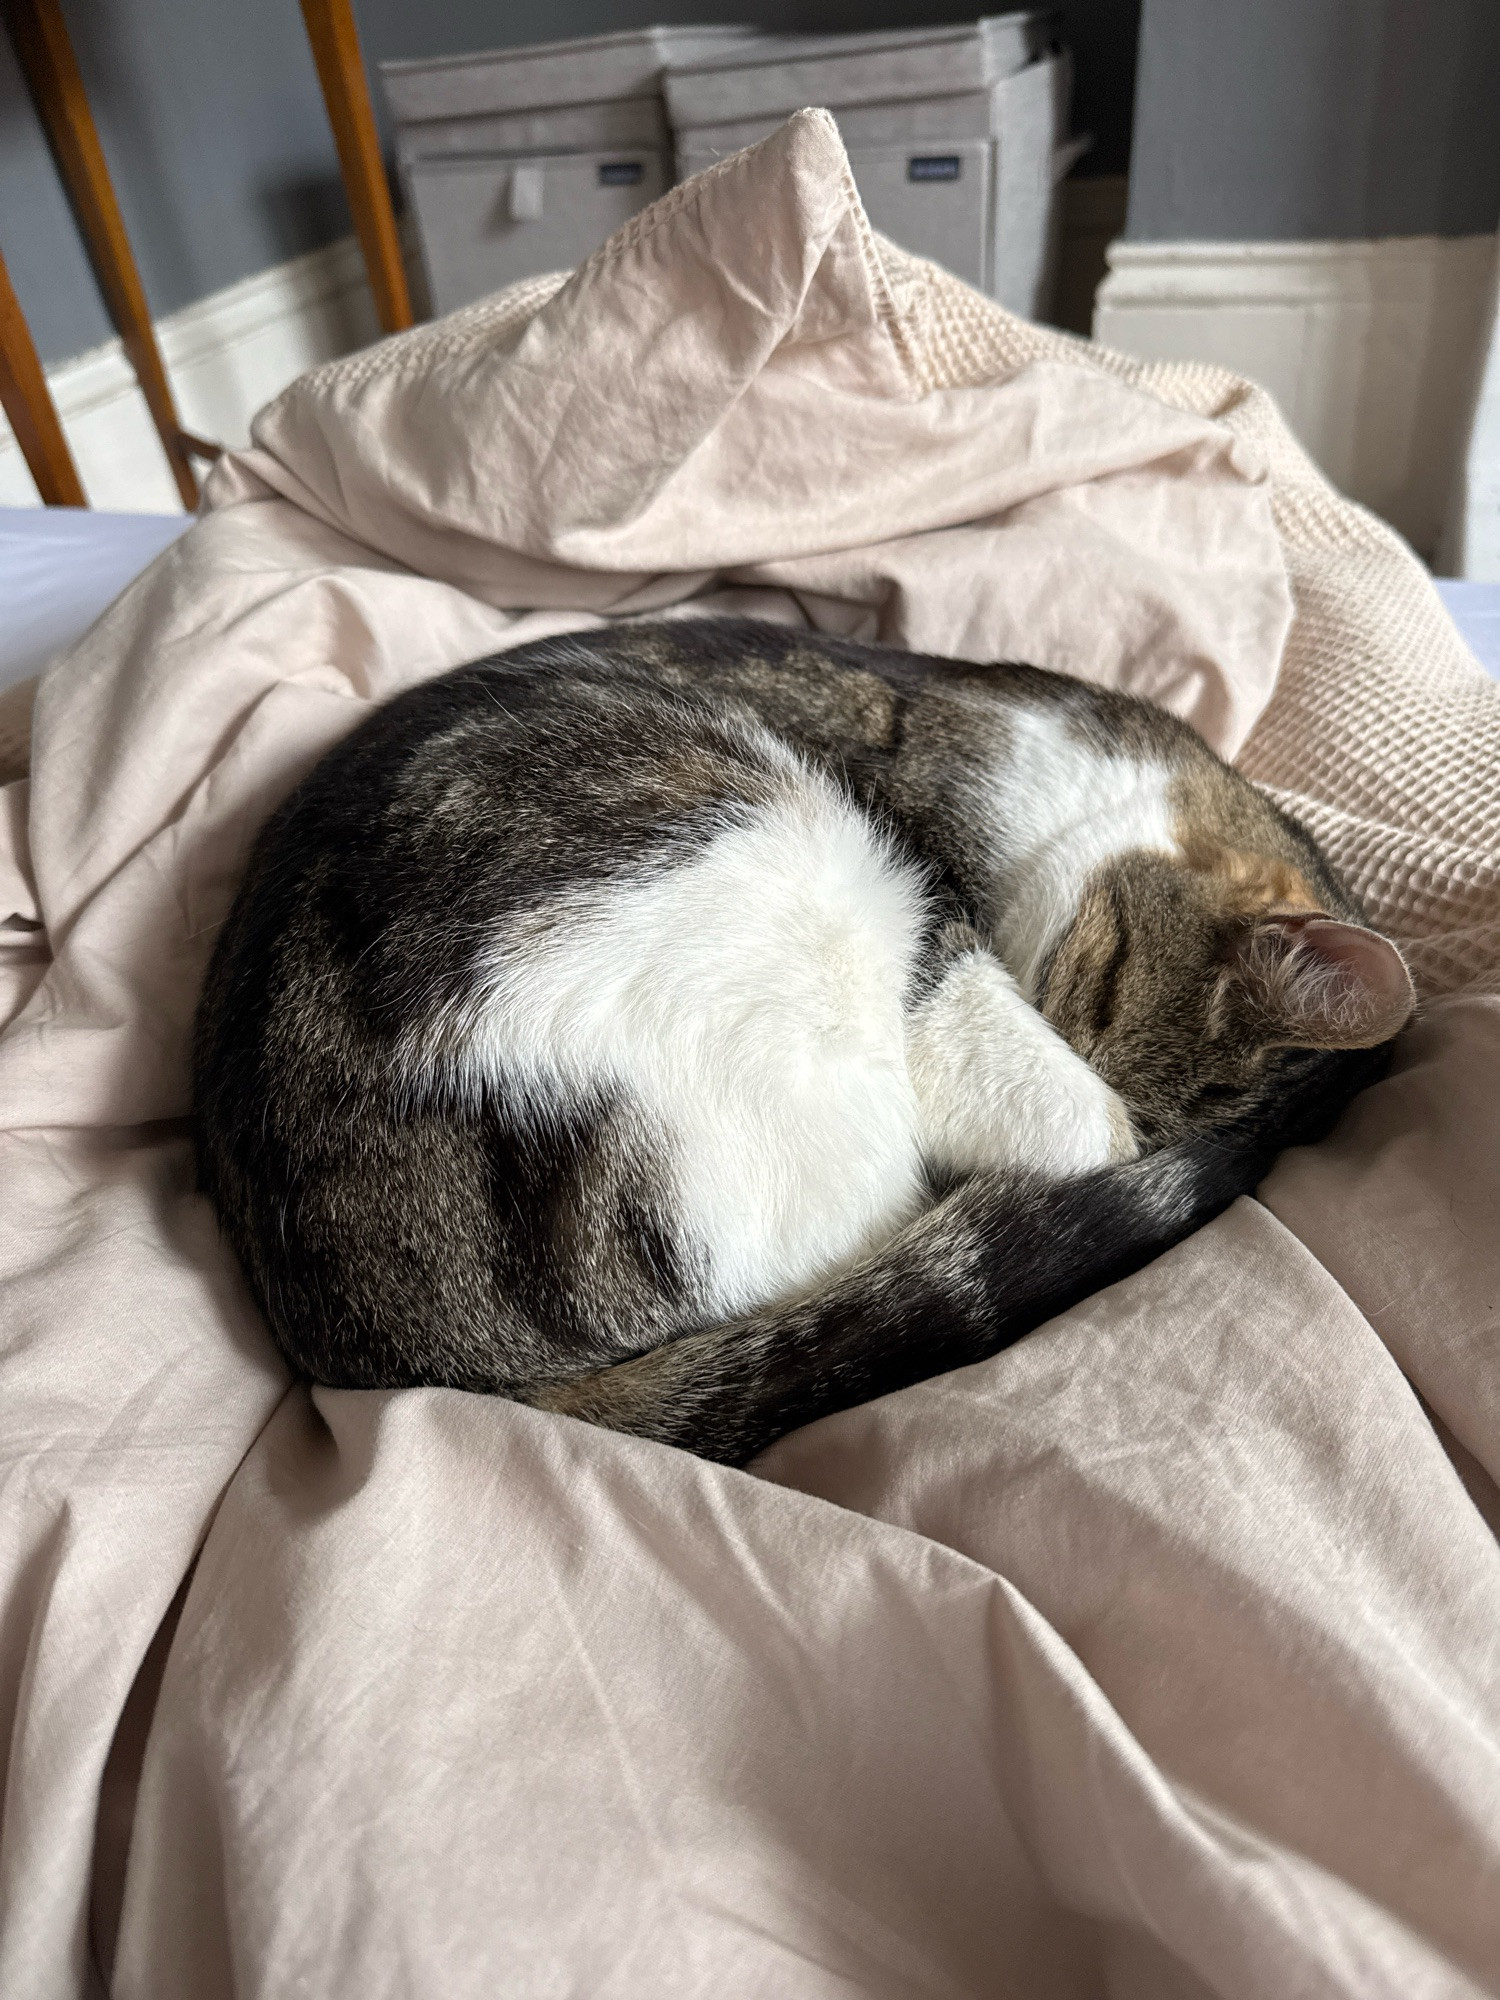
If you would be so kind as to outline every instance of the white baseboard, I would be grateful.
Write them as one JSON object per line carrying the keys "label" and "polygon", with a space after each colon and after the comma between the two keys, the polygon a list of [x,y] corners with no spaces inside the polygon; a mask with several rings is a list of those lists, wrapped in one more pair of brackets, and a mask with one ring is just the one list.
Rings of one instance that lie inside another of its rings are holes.
{"label": "white baseboard", "polygon": [[[229,445],[244,445],[253,413],[304,370],[372,341],[379,332],[357,244],[349,238],[252,276],[158,321],[157,335],[183,424],[190,432]],[[118,339],[48,369],[48,380],[89,501],[97,508],[133,512],[179,512],[181,504],[142,397]],[[39,505],[29,473],[9,426],[0,417],[0,506]]]}
{"label": "white baseboard", "polygon": [[1425,557],[1437,550],[1455,498],[1493,307],[1495,236],[1321,243],[1114,243],[1095,310],[1094,333],[1105,344],[1145,358],[1214,362],[1250,377],[1270,389],[1303,444],[1340,489],[1390,520]]}

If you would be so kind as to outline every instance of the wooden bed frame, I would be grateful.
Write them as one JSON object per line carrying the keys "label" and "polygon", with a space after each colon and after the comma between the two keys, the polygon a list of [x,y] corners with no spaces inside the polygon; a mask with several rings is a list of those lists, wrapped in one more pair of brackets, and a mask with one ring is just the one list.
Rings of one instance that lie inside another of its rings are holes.
{"label": "wooden bed frame", "polygon": [[0,403],[5,411],[44,505],[82,508],[88,504],[46,381],[44,372],[3,260],[0,256]]}
{"label": "wooden bed frame", "polygon": [[350,0],[301,0],[301,7],[336,143],[345,189],[382,330],[389,334],[411,327],[413,318],[403,258]]}
{"label": "wooden bed frame", "polygon": [[[198,505],[199,485],[193,461],[219,457],[222,447],[188,432],[181,424],[71,41],[57,0],[0,0],[0,11],[57,164],[108,310],[139,383],[183,503],[190,511]],[[350,0],[300,0],[334,135],[345,186],[382,330],[396,332],[413,324],[408,286]],[[88,504],[31,335],[0,256],[0,399],[44,505],[78,507]]]}

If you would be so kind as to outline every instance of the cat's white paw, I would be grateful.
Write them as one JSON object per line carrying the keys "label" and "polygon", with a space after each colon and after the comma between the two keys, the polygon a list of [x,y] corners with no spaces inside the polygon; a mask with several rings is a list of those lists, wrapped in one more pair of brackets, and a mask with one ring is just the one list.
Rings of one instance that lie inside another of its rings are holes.
{"label": "cat's white paw", "polygon": [[912,1023],[908,1047],[910,1071],[920,1110],[923,1154],[935,1167],[954,1172],[1021,1167],[1058,1179],[1135,1158],[1138,1148],[1123,1101],[1020,994],[1009,974],[987,952],[971,951],[958,957]]}
{"label": "cat's white paw", "polygon": [[1033,1156],[1027,1163],[1052,1176],[1063,1177],[1133,1160],[1140,1150],[1124,1101],[1069,1049],[1070,1064],[1059,1051],[1048,1065],[1047,1092],[1033,1097],[1031,1107],[1034,1121]]}

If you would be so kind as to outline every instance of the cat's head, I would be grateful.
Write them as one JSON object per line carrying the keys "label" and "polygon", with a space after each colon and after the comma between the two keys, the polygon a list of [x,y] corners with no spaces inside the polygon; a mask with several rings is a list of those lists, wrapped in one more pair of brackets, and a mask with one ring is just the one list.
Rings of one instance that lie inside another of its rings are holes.
{"label": "cat's head", "polygon": [[1415,1001],[1411,978],[1396,946],[1367,926],[1310,845],[1301,868],[1283,853],[1270,856],[1209,841],[1185,842],[1182,859],[1151,851],[1127,854],[1102,867],[1086,887],[1072,921],[1041,969],[1035,999],[1047,1017],[1125,1100],[1142,1139],[1156,1145],[1241,1115],[1291,1073],[1316,1068],[1296,1053],[1368,1050],[1388,1042],[1409,1020]]}

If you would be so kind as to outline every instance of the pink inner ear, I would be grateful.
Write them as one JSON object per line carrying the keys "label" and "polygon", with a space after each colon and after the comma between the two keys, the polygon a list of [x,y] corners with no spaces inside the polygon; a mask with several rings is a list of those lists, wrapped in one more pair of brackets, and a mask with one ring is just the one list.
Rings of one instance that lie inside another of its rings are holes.
{"label": "pink inner ear", "polygon": [[1319,916],[1273,918],[1257,926],[1248,969],[1269,1015],[1289,1042],[1328,1048],[1367,1048],[1389,1039],[1408,1021],[1416,1003],[1411,977],[1395,945],[1367,928]]}

